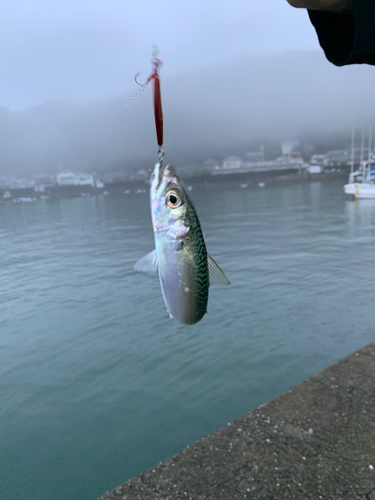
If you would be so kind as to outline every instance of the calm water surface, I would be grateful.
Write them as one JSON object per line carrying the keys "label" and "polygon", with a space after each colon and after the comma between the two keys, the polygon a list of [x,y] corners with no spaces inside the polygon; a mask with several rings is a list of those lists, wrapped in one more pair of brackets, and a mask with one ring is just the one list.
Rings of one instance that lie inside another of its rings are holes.
{"label": "calm water surface", "polygon": [[230,278],[231,286],[211,289],[208,315],[192,328],[170,320],[163,303],[157,276],[139,275],[132,270],[135,261],[154,247],[147,194],[61,200],[0,207],[0,313],[1,353],[0,378],[1,462],[0,499],[40,500],[92,499],[275,396],[374,339],[374,288],[375,202],[364,200],[357,203],[345,199],[340,183],[315,184],[239,191],[197,192],[192,193],[205,232],[208,250]]}

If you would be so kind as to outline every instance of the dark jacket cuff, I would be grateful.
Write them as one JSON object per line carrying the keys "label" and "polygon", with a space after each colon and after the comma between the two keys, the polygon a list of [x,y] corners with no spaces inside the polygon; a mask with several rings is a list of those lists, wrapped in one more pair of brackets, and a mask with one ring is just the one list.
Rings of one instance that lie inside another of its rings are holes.
{"label": "dark jacket cuff", "polygon": [[362,63],[375,64],[375,4],[374,0],[354,0],[353,5],[354,10],[353,14],[341,14],[329,12],[317,11],[309,11],[309,17],[316,30],[320,44],[323,49],[328,60],[337,66],[341,66],[349,64]]}

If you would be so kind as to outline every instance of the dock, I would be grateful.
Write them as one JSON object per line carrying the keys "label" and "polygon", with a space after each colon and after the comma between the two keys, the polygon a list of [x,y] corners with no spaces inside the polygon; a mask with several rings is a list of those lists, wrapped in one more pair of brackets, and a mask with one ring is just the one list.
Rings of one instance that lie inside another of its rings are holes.
{"label": "dock", "polygon": [[99,500],[230,500],[239,498],[277,500],[281,499],[316,500],[340,499],[351,500],[375,500],[375,341],[314,376],[192,445],[184,450],[102,496]]}

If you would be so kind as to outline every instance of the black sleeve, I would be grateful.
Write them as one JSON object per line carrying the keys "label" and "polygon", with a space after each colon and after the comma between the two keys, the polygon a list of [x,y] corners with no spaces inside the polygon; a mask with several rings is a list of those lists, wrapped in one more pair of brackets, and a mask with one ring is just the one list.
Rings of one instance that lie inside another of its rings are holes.
{"label": "black sleeve", "polygon": [[337,66],[341,66],[351,64],[365,63],[375,65],[375,0],[353,0],[353,14],[339,14],[330,12],[316,11],[309,11],[310,19],[316,30],[320,44],[323,49],[328,60]]}

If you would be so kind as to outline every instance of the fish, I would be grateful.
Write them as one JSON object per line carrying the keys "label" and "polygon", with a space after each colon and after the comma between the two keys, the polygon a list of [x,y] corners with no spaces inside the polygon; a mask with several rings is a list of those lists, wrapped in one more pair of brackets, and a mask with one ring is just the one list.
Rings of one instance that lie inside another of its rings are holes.
{"label": "fish", "polygon": [[192,325],[198,322],[203,318],[207,311],[209,288],[211,284],[230,285],[229,281],[221,269],[207,251],[202,230],[197,213],[184,185],[173,166],[169,164],[163,168],[159,161],[155,166],[151,176],[150,195],[151,214],[155,240],[155,249],[140,259],[134,267],[136,271],[147,272],[154,272],[158,271],[163,298],[169,315],[184,324]]}

